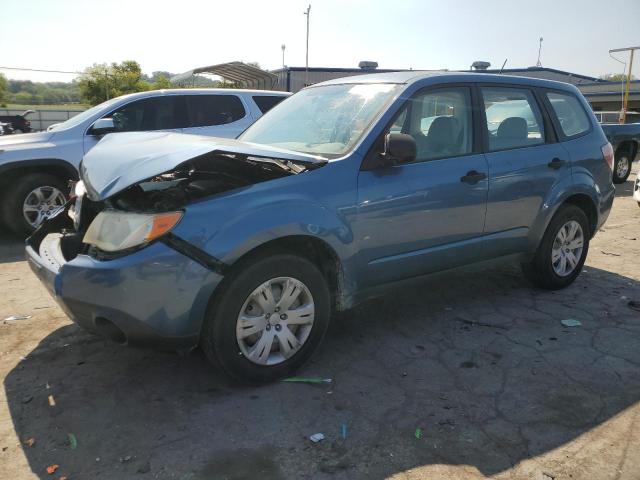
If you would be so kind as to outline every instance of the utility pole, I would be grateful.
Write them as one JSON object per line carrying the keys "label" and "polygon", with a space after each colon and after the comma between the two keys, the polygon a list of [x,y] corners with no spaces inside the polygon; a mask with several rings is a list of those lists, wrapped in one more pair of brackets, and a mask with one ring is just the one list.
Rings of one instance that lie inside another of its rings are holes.
{"label": "utility pole", "polygon": [[305,86],[308,86],[309,82],[308,60],[309,42],[309,25],[311,5],[310,4],[305,12],[303,12],[306,17],[306,67],[305,69],[306,73]]}
{"label": "utility pole", "polygon": [[285,68],[285,53],[286,45],[284,44],[281,45],[282,53],[282,65],[283,71]]}
{"label": "utility pole", "polygon": [[541,60],[541,50],[543,39],[543,37],[540,37],[539,40],[539,46],[538,57],[536,65],[536,67],[542,67]]}
{"label": "utility pole", "polygon": [[625,92],[624,93],[623,107],[619,117],[619,123],[624,124],[626,120],[626,114],[628,105],[628,101],[632,71],[634,55],[635,50],[640,50],[640,46],[636,46],[634,47],[629,47],[609,50],[609,54],[617,52],[628,51],[630,52],[630,58],[628,72],[626,80]]}

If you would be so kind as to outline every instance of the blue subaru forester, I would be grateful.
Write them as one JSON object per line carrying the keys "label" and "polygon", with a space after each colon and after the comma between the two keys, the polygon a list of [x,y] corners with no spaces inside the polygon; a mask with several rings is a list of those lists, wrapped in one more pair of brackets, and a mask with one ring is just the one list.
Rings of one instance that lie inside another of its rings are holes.
{"label": "blue subaru forester", "polygon": [[333,311],[343,310],[404,280],[501,256],[519,261],[527,278],[540,287],[558,290],[572,283],[582,269],[591,239],[606,220],[613,202],[612,151],[587,102],[574,86],[550,81],[485,74],[403,72],[350,77],[310,86],[273,108],[235,141],[163,132],[108,134],[84,158],[74,198],[28,239],[26,250],[31,266],[70,318],[82,327],[123,344],[153,343],[184,350],[200,345],[211,361],[233,378],[251,382],[269,381],[291,373],[310,357],[323,338]]}

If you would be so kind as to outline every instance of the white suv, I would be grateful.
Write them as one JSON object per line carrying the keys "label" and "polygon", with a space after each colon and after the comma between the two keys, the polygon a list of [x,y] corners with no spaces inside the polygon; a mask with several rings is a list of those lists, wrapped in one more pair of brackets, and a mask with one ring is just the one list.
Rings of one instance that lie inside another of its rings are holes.
{"label": "white suv", "polygon": [[63,123],[52,126],[45,132],[5,136],[0,141],[0,219],[12,230],[24,234],[32,231],[59,206],[66,202],[69,182],[78,178],[77,170],[83,156],[107,133],[160,130],[230,138],[235,138],[263,114],[291,94],[284,92],[253,90],[218,89],[175,89],[143,92],[118,97],[86,110]]}

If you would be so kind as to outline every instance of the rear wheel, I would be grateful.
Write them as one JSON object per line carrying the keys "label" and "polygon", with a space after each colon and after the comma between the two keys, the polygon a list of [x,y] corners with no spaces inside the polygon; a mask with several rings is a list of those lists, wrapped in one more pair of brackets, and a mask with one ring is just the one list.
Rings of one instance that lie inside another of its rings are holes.
{"label": "rear wheel", "polygon": [[42,222],[67,201],[67,182],[50,174],[32,173],[16,179],[14,185],[7,189],[2,206],[3,217],[6,225],[18,235],[27,235],[33,232]]}
{"label": "rear wheel", "polygon": [[613,183],[618,184],[624,183],[630,175],[631,171],[631,165],[632,163],[630,153],[624,151],[616,153],[613,173]]}
{"label": "rear wheel", "polygon": [[262,383],[272,381],[292,373],[308,360],[320,343],[328,327],[330,315],[330,296],[325,278],[315,265],[302,257],[288,254],[277,254],[258,258],[238,268],[225,279],[225,283],[216,294],[206,318],[201,337],[201,345],[208,358],[228,375],[237,380],[249,383]]}
{"label": "rear wheel", "polygon": [[529,263],[522,265],[525,276],[537,286],[548,289],[559,289],[568,286],[576,279],[583,267],[588,251],[590,236],[589,223],[586,215],[583,210],[574,205],[564,205],[558,211],[549,224],[533,260]]}

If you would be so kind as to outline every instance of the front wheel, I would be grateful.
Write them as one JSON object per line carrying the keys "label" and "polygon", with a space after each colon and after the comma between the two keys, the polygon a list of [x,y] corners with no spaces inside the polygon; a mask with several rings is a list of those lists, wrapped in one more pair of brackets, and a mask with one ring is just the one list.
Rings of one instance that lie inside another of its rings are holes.
{"label": "front wheel", "polygon": [[626,152],[621,152],[623,153],[616,154],[613,172],[613,183],[618,184],[624,183],[628,178],[631,172],[631,159],[630,155]]}
{"label": "front wheel", "polygon": [[308,360],[320,343],[328,327],[330,315],[330,295],[325,278],[314,264],[299,256],[287,254],[276,254],[258,258],[237,268],[228,277],[215,296],[204,323],[201,338],[202,348],[211,362],[220,367],[229,376],[239,381],[256,384],[272,381],[290,374]]}
{"label": "front wheel", "polygon": [[33,173],[16,179],[11,187],[6,190],[2,204],[2,211],[4,220],[7,226],[19,235],[29,235],[46,219],[67,201],[68,186],[66,181],[49,174]]}
{"label": "front wheel", "polygon": [[533,260],[529,263],[523,264],[523,271],[526,277],[536,285],[540,287],[553,290],[563,288],[571,284],[577,277],[582,269],[588,252],[590,236],[589,223],[586,215],[583,210],[574,205],[563,205],[555,214],[547,228]]}

